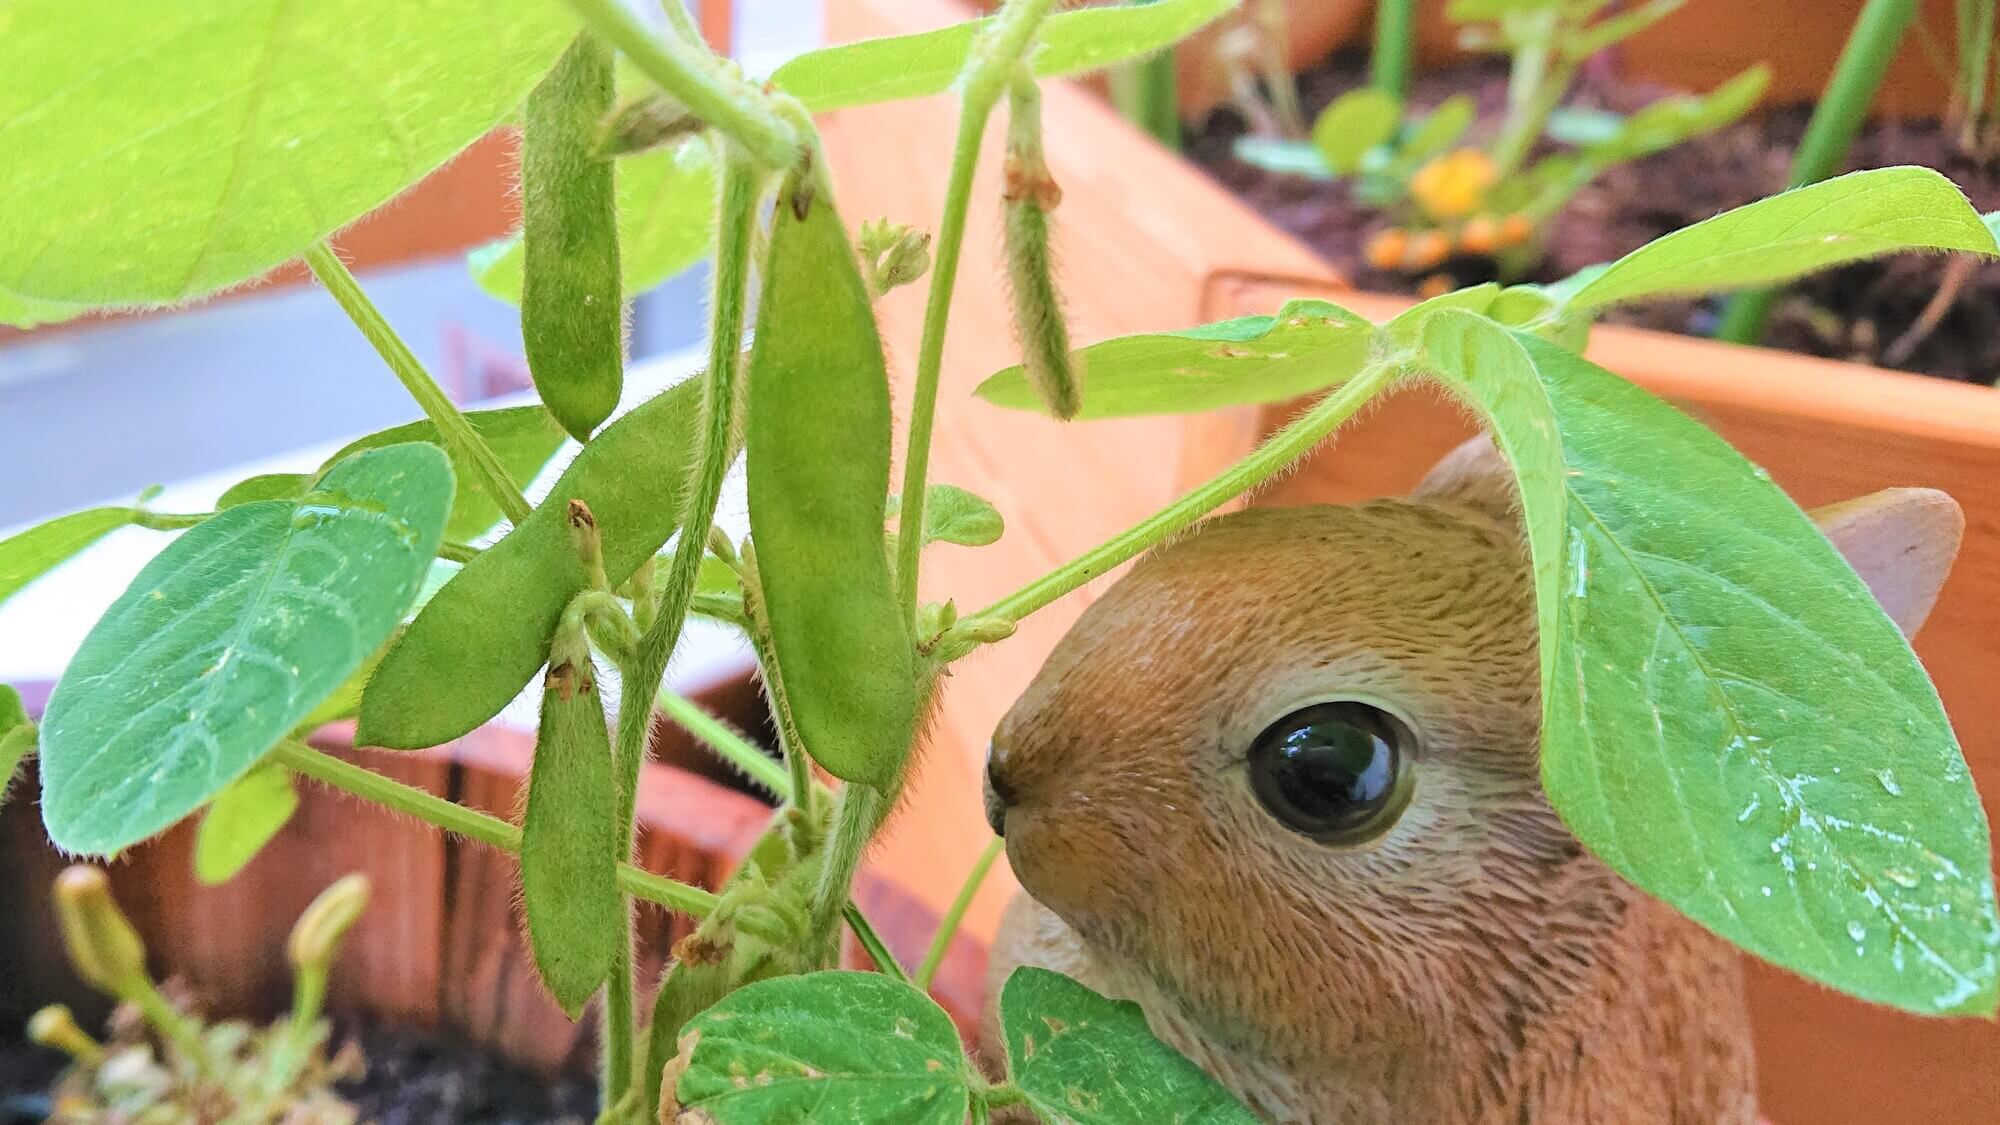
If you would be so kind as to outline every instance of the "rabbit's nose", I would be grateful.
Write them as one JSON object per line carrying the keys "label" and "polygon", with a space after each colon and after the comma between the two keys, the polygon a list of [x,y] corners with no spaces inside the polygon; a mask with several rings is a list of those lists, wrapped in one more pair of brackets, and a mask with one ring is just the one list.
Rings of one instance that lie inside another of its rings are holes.
{"label": "rabbit's nose", "polygon": [[997,836],[1005,836],[1005,820],[1008,807],[1016,801],[1017,794],[1007,775],[1005,752],[1000,747],[990,745],[986,773],[986,791],[984,795],[984,804],[987,821]]}

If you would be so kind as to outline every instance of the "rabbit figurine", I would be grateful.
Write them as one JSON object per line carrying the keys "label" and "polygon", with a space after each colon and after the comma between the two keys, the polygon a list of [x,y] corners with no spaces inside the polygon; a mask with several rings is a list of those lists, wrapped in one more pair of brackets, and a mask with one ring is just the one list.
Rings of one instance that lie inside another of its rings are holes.
{"label": "rabbit figurine", "polygon": [[[1737,951],[1628,884],[1580,845],[1553,811],[1539,781],[1538,655],[1530,577],[1511,472],[1483,437],[1447,456],[1408,500],[1248,511],[1217,518],[1141,561],[1083,615],[997,729],[988,762],[987,811],[1024,890],[1008,908],[992,953],[991,995],[1018,964],[1043,965],[1142,1006],[1153,1029],[1266,1117],[1281,1122],[1450,1125],[1749,1124],[1756,1120],[1753,1056]],[[1964,519],[1954,501],[1938,491],[1897,488],[1813,513],[1906,635],[1924,621],[1955,554]]]}

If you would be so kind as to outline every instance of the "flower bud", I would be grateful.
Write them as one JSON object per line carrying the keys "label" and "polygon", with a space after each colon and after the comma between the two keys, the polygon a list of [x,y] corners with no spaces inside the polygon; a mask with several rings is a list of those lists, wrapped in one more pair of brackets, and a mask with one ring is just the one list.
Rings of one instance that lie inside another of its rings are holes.
{"label": "flower bud", "polygon": [[864,223],[858,241],[858,249],[868,270],[870,291],[878,296],[902,285],[916,281],[928,271],[931,263],[930,250],[931,234],[909,226],[882,219]]}
{"label": "flower bud", "polygon": [[365,909],[371,893],[371,883],[364,874],[351,873],[330,885],[318,895],[299,917],[291,932],[288,944],[288,955],[293,966],[301,968],[325,968],[337,957],[342,939]]}
{"label": "flower bud", "polygon": [[1403,265],[1410,271],[1428,270],[1442,264],[1449,256],[1452,248],[1450,237],[1440,229],[1419,232],[1410,238]]}
{"label": "flower bud", "polygon": [[61,1050],[85,1065],[96,1064],[103,1056],[103,1047],[77,1024],[69,1008],[60,1004],[43,1007],[32,1016],[27,1026],[27,1038],[35,1044]]}
{"label": "flower bud", "polygon": [[141,938],[114,901],[104,870],[90,865],[74,865],[66,869],[55,881],[54,896],[59,924],[70,960],[82,979],[100,990],[123,999],[150,986],[145,967],[146,954]]}
{"label": "flower bud", "polygon": [[1481,214],[1468,219],[1461,228],[1458,235],[1458,246],[1468,254],[1483,255],[1491,254],[1499,245],[1499,222],[1493,216]]}
{"label": "flower bud", "polygon": [[1436,220],[1456,219],[1475,213],[1484,202],[1487,194],[1498,180],[1498,170],[1491,158],[1478,149],[1462,148],[1439,156],[1426,163],[1412,177],[1409,184],[1410,195],[1427,215]]}
{"label": "flower bud", "polygon": [[595,154],[602,158],[625,156],[672,144],[701,131],[705,124],[684,105],[667,95],[655,92],[624,102],[600,123]]}
{"label": "flower bud", "polygon": [[1502,247],[1513,247],[1526,244],[1534,235],[1534,223],[1526,213],[1516,213],[1508,216],[1501,222],[1498,234],[1498,245]]}
{"label": "flower bud", "polygon": [[591,589],[607,589],[608,583],[604,566],[600,533],[591,510],[582,499],[570,499],[567,505],[566,513],[572,539],[585,571]]}

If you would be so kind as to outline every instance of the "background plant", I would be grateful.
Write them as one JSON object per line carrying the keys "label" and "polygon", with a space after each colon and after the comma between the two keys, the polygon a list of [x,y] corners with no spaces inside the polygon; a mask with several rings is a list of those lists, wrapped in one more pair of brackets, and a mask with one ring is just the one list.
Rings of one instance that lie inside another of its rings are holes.
{"label": "background plant", "polygon": [[[1614,165],[1648,156],[1732,123],[1755,106],[1769,81],[1764,67],[1753,67],[1703,96],[1666,97],[1629,116],[1595,112],[1570,114],[1558,139],[1550,127],[1584,62],[1670,15],[1683,0],[1654,0],[1609,11],[1612,0],[1455,0],[1446,10],[1467,45],[1504,53],[1511,59],[1505,110],[1498,122],[1480,123],[1470,95],[1453,96],[1419,117],[1406,104],[1415,15],[1401,0],[1379,6],[1369,84],[1335,99],[1313,123],[1309,140],[1252,136],[1239,139],[1235,155],[1253,164],[1319,178],[1351,180],[1356,197],[1384,211],[1393,223],[1366,247],[1370,264],[1385,270],[1427,271],[1458,253],[1496,258],[1504,275],[1517,275],[1533,262],[1535,233],[1578,192]],[[1544,138],[1563,140],[1567,147],[1536,157]]]}
{"label": "background plant", "polygon": [[329,970],[344,936],[365,908],[370,886],[364,876],[350,875],[329,886],[300,914],[286,948],[295,975],[292,1011],[265,1029],[240,1021],[206,1022],[147,976],[144,945],[112,897],[102,869],[76,864],[58,877],[53,894],[68,956],[79,977],[118,1002],[106,1042],[90,1037],[63,1006],[50,1006],[36,1013],[27,1027],[30,1040],[69,1055],[73,1061],[57,1085],[49,1119],[54,1125],[178,1125],[185,1122],[218,1121],[252,1125],[352,1125],[358,1115],[330,1089],[335,1082],[360,1076],[362,1061],[353,1045],[329,1052],[330,1027],[320,1016]]}
{"label": "background plant", "polygon": [[[2000,254],[1988,227],[1946,180],[1918,168],[1858,174],[1729,212],[1554,287],[1483,285],[1428,301],[1380,326],[1321,301],[1201,328],[1069,348],[1048,246],[1060,192],[1042,159],[1035,82],[1156,52],[1232,7],[1226,0],[1051,12],[1048,0],[1013,0],[984,22],[808,53],[758,82],[706,51],[676,4],[661,37],[612,0],[442,0],[139,13],[124,0],[23,0],[0,47],[0,136],[12,158],[0,171],[0,311],[16,322],[192,298],[301,256],[423,409],[427,420],[363,439],[312,475],[245,480],[208,513],[106,507],[59,518],[0,544],[0,598],[119,525],[182,530],[98,621],[34,727],[10,694],[0,709],[0,759],[39,752],[44,824],[63,849],[111,855],[199,811],[222,878],[283,822],[269,812],[301,775],[521,857],[527,939],[550,991],[573,1012],[601,993],[605,1122],[638,1122],[679,1105],[738,1122],[817,1108],[831,1120],[956,1121],[1015,1104],[1047,1117],[1083,1090],[1109,1121],[1156,1119],[1164,1097],[1222,1120],[1248,1119],[1203,1074],[1149,1037],[1138,1014],[1051,974],[1024,970],[998,998],[1009,1049],[989,1079],[925,992],[957,909],[912,981],[848,898],[856,868],[906,779],[921,714],[953,661],[1280,472],[1389,387],[1431,378],[1481,413],[1520,475],[1542,627],[1549,796],[1583,842],[1639,884],[1743,947],[1850,993],[1920,1012],[1992,1011],[1999,944],[1985,820],[1937,698],[1900,635],[1797,508],[1715,435],[1576,354],[1594,312],[1622,300],[1775,283],[1814,269],[1905,248]],[[982,136],[1003,100],[1008,112],[1006,249],[1024,360],[981,388],[989,401],[1083,419],[1319,396],[1303,414],[1238,464],[1092,550],[983,609],[919,598],[926,545],[991,542],[1002,530],[990,504],[928,476],[944,344]],[[520,302],[542,407],[460,414],[415,360],[325,239],[524,106],[523,233],[476,256],[482,283]],[[782,804],[748,863],[721,889],[682,885],[631,864],[637,782],[656,705],[773,792]],[[815,138],[813,111],[953,91],[961,108],[942,213],[865,226],[858,255]],[[464,807],[307,747],[301,736],[327,719],[358,714],[361,741],[394,749],[438,745],[484,723],[540,675],[543,714],[525,809],[512,821]],[[597,307],[706,254],[714,263],[706,370],[606,421],[599,409],[622,375],[616,323]],[[778,717],[780,764],[660,685],[688,615],[726,621],[750,638]],[[892,461],[890,386],[870,302],[920,275],[932,257],[899,479]],[[628,923],[641,900],[700,919],[642,1012]],[[752,534],[736,542],[712,522],[725,470],[746,461]],[[523,493],[569,434],[582,447],[534,504]],[[878,974],[832,969],[842,926],[871,951]],[[1022,1030],[1051,1019],[1071,1031],[1030,1054]],[[936,219],[931,242],[900,222]]]}

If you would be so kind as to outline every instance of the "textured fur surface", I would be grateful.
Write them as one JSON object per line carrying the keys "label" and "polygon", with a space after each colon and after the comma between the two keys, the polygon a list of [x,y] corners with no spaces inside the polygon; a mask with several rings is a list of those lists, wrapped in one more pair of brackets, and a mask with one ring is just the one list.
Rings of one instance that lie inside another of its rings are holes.
{"label": "textured fur surface", "polygon": [[[1000,805],[1010,861],[1026,892],[1011,905],[993,954],[992,993],[1017,964],[1040,964],[1142,1005],[1155,1030],[1272,1120],[1306,1122],[1747,1124],[1755,1119],[1752,1054],[1735,951],[1627,884],[1573,840],[1539,785],[1538,667],[1528,564],[1512,511],[1511,477],[1482,442],[1443,462],[1413,500],[1251,511],[1219,518],[1141,562],[1080,619],[994,735],[990,773],[1010,800]],[[1299,707],[1327,699],[1359,699],[1398,714],[1417,735],[1412,802],[1386,835],[1354,847],[1327,846],[1290,831],[1261,808],[1248,783],[1244,752],[1262,728]]]}

